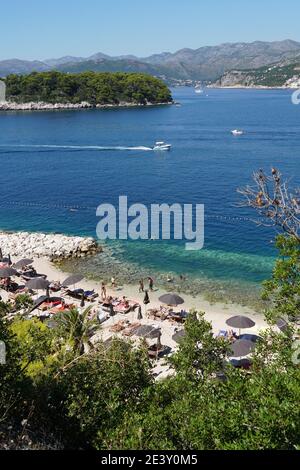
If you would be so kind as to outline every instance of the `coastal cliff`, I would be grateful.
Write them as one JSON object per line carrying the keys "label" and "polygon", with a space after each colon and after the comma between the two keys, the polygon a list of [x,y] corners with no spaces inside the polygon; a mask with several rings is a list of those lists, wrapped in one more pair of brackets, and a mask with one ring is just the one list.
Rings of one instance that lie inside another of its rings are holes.
{"label": "coastal cliff", "polygon": [[281,63],[266,67],[262,67],[258,69],[248,70],[235,70],[229,71],[222,75],[211,87],[234,88],[295,88],[300,88],[300,62],[291,64]]}

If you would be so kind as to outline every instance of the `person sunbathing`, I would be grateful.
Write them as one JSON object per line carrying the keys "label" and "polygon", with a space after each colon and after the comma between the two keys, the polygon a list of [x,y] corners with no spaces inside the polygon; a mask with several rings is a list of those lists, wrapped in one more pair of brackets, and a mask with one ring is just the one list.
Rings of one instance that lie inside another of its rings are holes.
{"label": "person sunbathing", "polygon": [[60,281],[54,281],[50,283],[49,287],[51,290],[56,292],[60,290],[62,286],[61,285]]}

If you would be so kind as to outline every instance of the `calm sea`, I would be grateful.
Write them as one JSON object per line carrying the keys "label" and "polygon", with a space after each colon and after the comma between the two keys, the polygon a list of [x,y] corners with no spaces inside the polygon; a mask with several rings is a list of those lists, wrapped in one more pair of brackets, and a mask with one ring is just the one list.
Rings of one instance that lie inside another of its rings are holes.
{"label": "calm sea", "polygon": [[[1,174],[0,229],[57,232],[94,235],[97,221],[95,209],[101,202],[117,203],[119,195],[127,195],[130,203],[205,203],[205,249],[198,252],[186,252],[181,242],[144,242],[112,243],[117,258],[152,271],[181,273],[193,277],[213,280],[257,283],[270,275],[275,253],[272,242],[274,231],[257,226],[247,219],[256,216],[251,211],[234,206],[240,201],[236,188],[251,182],[252,171],[262,168],[269,171],[272,166],[277,166],[294,185],[299,184],[300,156],[300,106],[291,105],[291,91],[273,90],[208,90],[202,95],[197,95],[192,88],[173,89],[173,96],[182,105],[144,109],[94,110],[76,111],[0,113],[0,170]],[[148,151],[142,147],[151,147],[157,139],[172,143],[172,151],[168,153]],[[243,128],[247,134],[235,139],[229,132],[235,128]]]}

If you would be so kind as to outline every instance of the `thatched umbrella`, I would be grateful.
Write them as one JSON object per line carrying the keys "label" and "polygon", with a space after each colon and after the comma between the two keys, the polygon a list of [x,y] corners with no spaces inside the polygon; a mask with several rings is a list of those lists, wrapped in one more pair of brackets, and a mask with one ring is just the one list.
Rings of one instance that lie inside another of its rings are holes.
{"label": "thatched umbrella", "polygon": [[251,328],[255,326],[255,322],[251,319],[245,316],[238,315],[240,316],[234,316],[226,320],[226,324],[231,327],[239,329],[239,337],[240,335],[240,330],[242,329],[246,329]]}
{"label": "thatched umbrella", "polygon": [[115,313],[114,308],[112,303],[109,304],[110,313],[110,317],[114,317],[115,315]]}
{"label": "thatched umbrella", "polygon": [[162,347],[161,338],[162,334],[160,330],[157,337],[157,351],[159,351]]}
{"label": "thatched umbrella", "polygon": [[228,354],[230,358],[231,357],[239,357],[240,359],[248,355],[254,350],[256,345],[254,342],[247,340],[237,340],[230,346],[230,350]]}
{"label": "thatched umbrella", "polygon": [[149,295],[147,290],[146,289],[144,298],[143,302],[145,306],[145,313],[146,311],[147,306],[150,302],[150,300]]}
{"label": "thatched umbrella", "polygon": [[10,267],[3,267],[5,268],[0,268],[0,278],[8,278],[17,274],[17,271],[14,269]]}
{"label": "thatched umbrella", "polygon": [[139,305],[138,308],[138,313],[137,318],[138,320],[142,320],[143,318],[141,305]]}
{"label": "thatched umbrella", "polygon": [[48,287],[49,289],[50,282],[45,279],[42,277],[37,277],[27,281],[27,283],[25,285],[26,288],[34,290],[46,290]]}
{"label": "thatched umbrella", "polygon": [[73,286],[85,278],[84,277],[82,274],[73,274],[66,278],[62,283],[63,286],[68,287],[73,285]]}
{"label": "thatched umbrella", "polygon": [[159,300],[160,302],[169,306],[176,306],[180,305],[184,303],[184,299],[178,295],[173,293],[167,293],[169,294],[165,294],[159,297]]}
{"label": "thatched umbrella", "polygon": [[179,344],[180,344],[180,343],[186,335],[186,331],[184,330],[179,330],[181,331],[177,331],[172,337],[173,341],[174,341]]}
{"label": "thatched umbrella", "polygon": [[287,330],[288,326],[288,322],[284,319],[282,318],[280,318],[278,319],[276,324],[279,329],[283,332]]}
{"label": "thatched umbrella", "polygon": [[158,338],[161,333],[160,329],[157,328],[150,325],[143,325],[139,327],[134,331],[134,335],[141,337],[154,339],[152,338]]}
{"label": "thatched umbrella", "polygon": [[33,262],[33,260],[31,259],[24,258],[13,264],[13,267],[16,269],[20,269],[27,266],[31,265]]}

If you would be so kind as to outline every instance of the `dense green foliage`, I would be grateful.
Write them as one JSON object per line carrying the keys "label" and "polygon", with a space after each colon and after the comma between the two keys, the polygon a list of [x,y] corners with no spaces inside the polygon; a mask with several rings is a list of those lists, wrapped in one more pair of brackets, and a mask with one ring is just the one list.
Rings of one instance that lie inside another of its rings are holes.
{"label": "dense green foliage", "polygon": [[180,450],[199,449],[296,449],[300,442],[300,370],[295,360],[294,341],[295,330],[291,327],[284,333],[266,331],[256,349],[251,373],[232,367],[225,359],[228,343],[213,336],[210,323],[205,320],[203,315],[194,313],[190,315],[186,325],[186,335],[171,361],[177,375],[157,382],[153,382],[146,351],[142,345],[138,348],[122,340],[117,339],[108,344],[101,343],[87,354],[81,355],[71,348],[65,348],[61,336],[62,330],[47,330],[39,321],[17,319],[10,326],[0,319],[0,336],[8,346],[7,364],[0,366],[1,383],[0,400],[0,438],[4,439],[6,427],[16,426],[25,420],[32,436],[39,435],[41,428],[48,431],[34,448],[45,448],[54,435],[57,443],[68,448],[123,449],[176,449]]}
{"label": "dense green foliage", "polygon": [[103,104],[112,104],[117,105],[121,103],[145,104],[150,103],[166,103],[172,100],[170,92],[166,85],[159,79],[146,74],[132,73],[123,73],[119,72],[113,73],[105,72],[107,73],[86,72],[75,74],[64,73],[52,71],[39,73],[35,72],[28,75],[10,75],[5,79],[6,87],[7,99],[11,101],[20,102],[41,101],[51,103],[76,103],[87,102],[92,105]]}
{"label": "dense green foliage", "polygon": [[[264,283],[264,296],[271,306],[265,315],[270,327],[261,333],[252,356],[252,364],[249,370],[234,367],[228,360],[229,339],[214,337],[211,323],[206,321],[204,313],[190,312],[185,324],[185,334],[176,352],[168,359],[173,375],[155,382],[144,341],[138,344],[116,338],[104,343],[95,343],[90,340],[95,328],[88,309],[80,313],[73,309],[56,317],[56,328],[51,328],[36,319],[26,319],[20,315],[8,320],[7,312],[13,307],[0,301],[0,340],[6,344],[6,363],[0,365],[0,447],[21,448],[40,448],[77,448],[132,450],[231,450],[300,449],[300,349],[298,320],[300,303],[300,239],[286,233],[276,238],[279,257],[275,265],[272,278]],[[284,332],[273,326],[278,318],[284,318],[287,323]],[[20,296],[17,304],[19,308],[28,306],[28,297]]]}
{"label": "dense green foliage", "polygon": [[279,251],[280,256],[275,265],[272,277],[269,281],[264,281],[263,299],[272,301],[272,308],[267,313],[269,320],[275,322],[280,318],[286,318],[292,321],[299,320],[300,316],[300,241],[292,237],[282,235],[277,238],[276,245]]}

